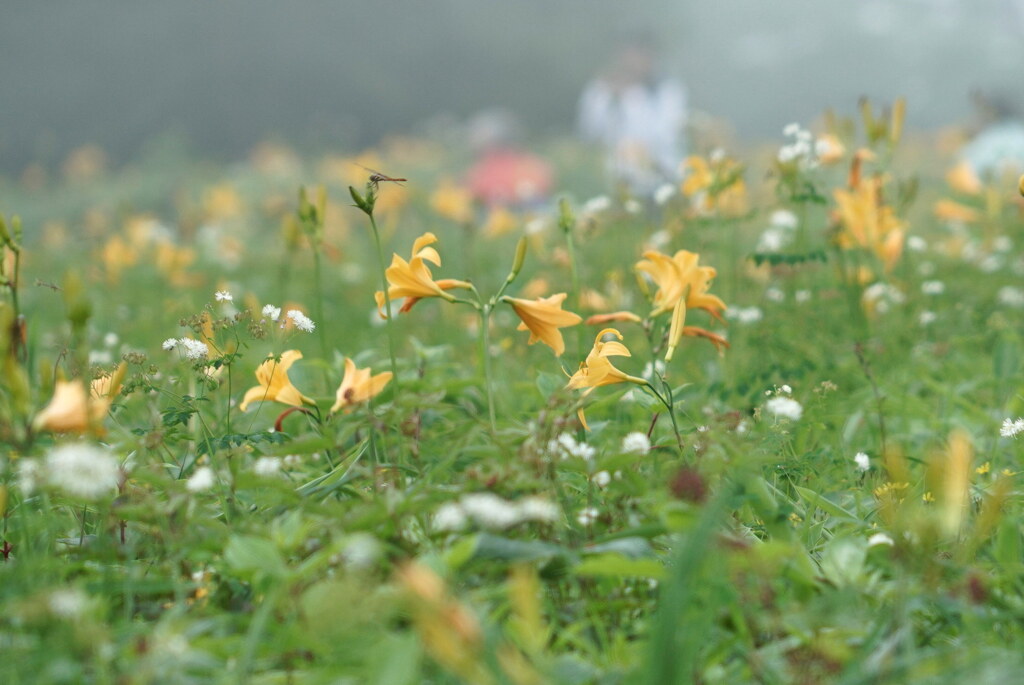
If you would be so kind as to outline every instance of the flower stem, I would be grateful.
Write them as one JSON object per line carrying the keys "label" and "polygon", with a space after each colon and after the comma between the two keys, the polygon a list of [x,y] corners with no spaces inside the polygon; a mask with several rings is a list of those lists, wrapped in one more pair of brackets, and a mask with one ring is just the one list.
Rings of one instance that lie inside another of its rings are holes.
{"label": "flower stem", "polygon": [[492,433],[496,433],[496,422],[490,356],[489,352],[490,344],[489,322],[492,309],[491,304],[483,304],[480,309],[480,351],[488,404],[489,419]]}
{"label": "flower stem", "polygon": [[382,287],[385,302],[386,326],[388,341],[388,350],[396,398],[400,384],[395,354],[395,345],[393,315],[390,298],[383,252],[378,228],[372,212],[367,212],[370,222],[375,241]]}
{"label": "flower stem", "polygon": [[314,286],[316,291],[316,295],[314,300],[315,312],[315,316],[323,358],[328,359],[328,346],[325,329],[321,259],[319,245],[314,243],[313,247],[314,269]]}

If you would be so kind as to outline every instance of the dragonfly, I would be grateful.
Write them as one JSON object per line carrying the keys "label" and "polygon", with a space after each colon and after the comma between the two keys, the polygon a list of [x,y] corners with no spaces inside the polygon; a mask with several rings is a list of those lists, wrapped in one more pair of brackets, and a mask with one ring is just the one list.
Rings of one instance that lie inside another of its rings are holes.
{"label": "dragonfly", "polygon": [[379,182],[392,182],[401,185],[409,180],[405,178],[397,178],[391,177],[371,168],[365,166],[361,164],[356,163],[356,165],[370,172],[369,181],[373,186],[375,190],[379,187]]}

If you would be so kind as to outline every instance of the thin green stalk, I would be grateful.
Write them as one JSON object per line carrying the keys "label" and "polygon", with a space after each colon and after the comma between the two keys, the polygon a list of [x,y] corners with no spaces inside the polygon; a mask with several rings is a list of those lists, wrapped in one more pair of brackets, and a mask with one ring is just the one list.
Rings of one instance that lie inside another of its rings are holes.
{"label": "thin green stalk", "polygon": [[378,228],[372,212],[367,213],[369,218],[376,246],[382,289],[384,295],[389,357],[396,396],[399,388],[399,379],[395,354],[395,342],[393,316],[386,273],[385,261]]}
{"label": "thin green stalk", "polygon": [[491,429],[493,434],[497,432],[493,390],[491,364],[489,351],[490,343],[489,321],[492,309],[490,304],[483,304],[480,309],[480,351],[488,404],[488,410]]}
{"label": "thin green stalk", "polygon": [[328,359],[328,344],[326,336],[323,300],[323,293],[322,274],[320,250],[318,244],[314,244],[313,248],[314,268],[314,284],[316,292],[314,300],[316,322],[321,348],[321,352],[324,359]]}

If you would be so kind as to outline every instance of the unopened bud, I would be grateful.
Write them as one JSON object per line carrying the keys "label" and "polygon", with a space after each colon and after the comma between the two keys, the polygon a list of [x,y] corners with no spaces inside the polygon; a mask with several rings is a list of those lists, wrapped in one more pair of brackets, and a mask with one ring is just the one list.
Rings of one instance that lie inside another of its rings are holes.
{"label": "unopened bud", "polygon": [[905,98],[901,97],[894,102],[891,118],[890,133],[890,141],[892,145],[898,144],[902,135],[906,110],[906,103]]}
{"label": "unopened bud", "polygon": [[520,238],[517,246],[513,264],[508,280],[514,279],[519,273],[524,263],[528,247],[528,242],[525,236]]}
{"label": "unopened bud", "polygon": [[559,213],[558,224],[565,234],[571,232],[575,224],[575,217],[568,199],[562,198],[559,202]]}

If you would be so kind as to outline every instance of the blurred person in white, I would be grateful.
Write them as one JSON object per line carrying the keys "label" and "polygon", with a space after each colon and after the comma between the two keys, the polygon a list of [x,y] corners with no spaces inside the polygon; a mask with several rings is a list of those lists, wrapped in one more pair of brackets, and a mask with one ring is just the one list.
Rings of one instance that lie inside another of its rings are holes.
{"label": "blurred person in white", "polygon": [[586,86],[579,103],[579,130],[584,139],[602,144],[608,153],[607,167],[612,180],[615,184],[626,184],[634,194],[648,196],[661,184],[678,180],[685,149],[684,135],[687,116],[685,87],[676,80],[660,73],[654,36],[648,32],[636,32],[624,38],[607,68]]}
{"label": "blurred person in white", "polygon": [[1024,125],[1017,106],[1011,98],[1002,93],[984,94],[976,92],[972,95],[979,119],[979,130],[969,143],[964,146],[959,155],[962,160],[968,163],[977,178],[989,182],[997,182],[1004,176],[1013,179],[1015,183],[1018,176],[1024,172]]}

